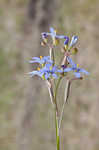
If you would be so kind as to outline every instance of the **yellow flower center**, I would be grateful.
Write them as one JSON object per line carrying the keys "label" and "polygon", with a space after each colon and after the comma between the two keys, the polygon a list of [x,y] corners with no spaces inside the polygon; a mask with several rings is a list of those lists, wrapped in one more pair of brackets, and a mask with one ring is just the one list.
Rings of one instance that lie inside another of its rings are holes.
{"label": "yellow flower center", "polygon": [[54,32],[57,33],[57,29],[55,29]]}
{"label": "yellow flower center", "polygon": [[50,66],[50,70],[52,70],[52,66]]}
{"label": "yellow flower center", "polygon": [[45,80],[45,76],[43,75],[42,74],[42,79]]}
{"label": "yellow flower center", "polygon": [[44,64],[40,65],[43,67],[46,65]]}
{"label": "yellow flower center", "polygon": [[40,59],[42,59],[42,56],[40,56]]}
{"label": "yellow flower center", "polygon": [[77,64],[77,69],[79,66],[79,64]]}
{"label": "yellow flower center", "polygon": [[37,70],[40,71],[40,68],[38,66]]}

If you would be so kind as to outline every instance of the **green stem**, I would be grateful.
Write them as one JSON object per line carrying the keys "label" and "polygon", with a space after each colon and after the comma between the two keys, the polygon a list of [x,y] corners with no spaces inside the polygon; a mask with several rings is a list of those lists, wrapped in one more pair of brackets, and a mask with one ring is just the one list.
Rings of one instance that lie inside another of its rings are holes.
{"label": "green stem", "polygon": [[55,63],[54,51],[52,47],[49,47],[50,57],[50,58],[53,62],[53,67]]}
{"label": "green stem", "polygon": [[56,138],[57,150],[60,150],[60,142],[59,129],[59,125],[58,121],[59,123],[58,119],[59,121],[57,114],[56,109],[55,112],[55,121],[56,133]]}
{"label": "green stem", "polygon": [[58,80],[58,81],[55,88],[54,98],[55,108],[57,116],[59,115],[58,111],[57,100],[56,98],[59,85],[60,82],[62,78],[61,76]]}
{"label": "green stem", "polygon": [[63,77],[60,77],[57,82],[55,90],[55,101],[56,103],[56,98],[59,85],[62,78]]}
{"label": "green stem", "polygon": [[54,101],[56,106],[55,109],[55,121],[56,135],[56,140],[57,146],[57,150],[60,150],[60,141],[59,128],[59,118],[58,114],[59,116],[58,111],[57,102],[56,98],[59,85],[62,78],[63,77],[60,77],[57,82],[55,90]]}
{"label": "green stem", "polygon": [[55,93],[53,95],[53,90],[52,85],[48,80],[47,83],[48,87],[51,100],[52,103],[54,107],[55,115],[55,121],[56,135],[56,140],[57,150],[60,150],[60,138],[59,125],[59,116],[58,112],[57,99],[56,98],[59,85],[62,78],[63,77],[60,77],[57,82],[55,89]]}
{"label": "green stem", "polygon": [[67,80],[67,82],[65,90],[64,102],[62,108],[61,114],[60,114],[59,127],[59,131],[60,129],[62,120],[64,111],[65,105],[68,100],[70,91],[70,82],[71,84],[70,80]]}

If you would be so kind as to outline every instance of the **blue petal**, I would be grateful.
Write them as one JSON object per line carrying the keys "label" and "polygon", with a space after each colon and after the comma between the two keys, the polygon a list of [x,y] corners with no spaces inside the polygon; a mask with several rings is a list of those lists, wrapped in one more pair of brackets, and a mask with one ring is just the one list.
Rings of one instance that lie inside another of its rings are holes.
{"label": "blue petal", "polygon": [[55,78],[58,78],[58,76],[54,73],[51,75]]}
{"label": "blue petal", "polygon": [[52,33],[50,33],[53,39],[54,38],[56,37],[56,33],[54,29],[55,28],[50,27],[50,32]]}
{"label": "blue petal", "polygon": [[74,72],[74,73],[76,77],[76,78],[80,78],[81,76],[82,75],[78,72]]}
{"label": "blue petal", "polygon": [[45,72],[50,72],[50,66],[51,65],[47,64],[41,69],[43,71],[41,72],[47,73]]}
{"label": "blue petal", "polygon": [[63,73],[63,70],[58,69],[57,72],[62,73]]}
{"label": "blue petal", "polygon": [[47,80],[50,76],[50,74],[49,73],[45,73],[45,79]]}
{"label": "blue petal", "polygon": [[36,60],[40,60],[40,58],[38,57],[32,57],[32,59]]}
{"label": "blue petal", "polygon": [[44,56],[43,59],[45,62],[45,63],[49,62],[47,63],[53,63],[53,62],[50,58],[50,56]]}
{"label": "blue petal", "polygon": [[53,61],[52,60],[48,60],[47,62],[53,64]]}
{"label": "blue petal", "polygon": [[50,67],[53,65],[51,64],[47,64],[46,63],[45,68],[50,69]]}
{"label": "blue petal", "polygon": [[41,70],[40,68],[40,72],[41,72],[45,73],[47,69],[46,69],[45,65]]}
{"label": "blue petal", "polygon": [[35,74],[33,75],[37,74],[38,71],[34,71],[27,73],[31,75],[33,74]]}
{"label": "blue petal", "polygon": [[77,66],[68,55],[67,57],[67,61],[71,64],[73,68],[76,68]]}
{"label": "blue petal", "polygon": [[67,68],[63,70],[65,71],[63,72],[69,72],[73,70],[72,68]]}
{"label": "blue petal", "polygon": [[67,45],[69,41],[69,37],[65,36],[64,46],[65,45]]}
{"label": "blue petal", "polygon": [[41,32],[42,38],[47,38],[47,36],[48,36],[46,32],[43,32],[42,34]]}
{"label": "blue petal", "polygon": [[64,36],[64,39],[68,39],[69,41],[69,37],[68,36]]}
{"label": "blue petal", "polygon": [[53,27],[50,27],[50,32],[55,34],[55,31]]}
{"label": "blue petal", "polygon": [[57,71],[57,66],[53,66],[52,71],[55,72]]}
{"label": "blue petal", "polygon": [[28,62],[32,63],[38,63],[42,64],[47,63],[54,63],[52,62],[54,61],[50,60],[50,56],[44,56],[41,60],[39,57],[35,57],[31,58],[35,60],[31,61]]}
{"label": "blue petal", "polygon": [[43,59],[50,59],[50,56],[44,56]]}
{"label": "blue petal", "polygon": [[42,77],[44,74],[44,72],[40,72],[39,74],[38,72],[38,76]]}
{"label": "blue petal", "polygon": [[34,71],[27,73],[32,76],[30,77],[33,77],[35,75],[39,75],[39,71]]}
{"label": "blue petal", "polygon": [[65,36],[63,35],[56,35],[55,37],[58,39],[64,39]]}
{"label": "blue petal", "polygon": [[80,68],[80,72],[84,73],[84,74],[88,75],[91,74],[84,69]]}
{"label": "blue petal", "polygon": [[41,33],[43,39],[45,35],[45,39],[48,35],[52,35],[50,34],[52,33],[45,32]]}
{"label": "blue petal", "polygon": [[38,60],[31,61],[33,60],[29,61],[29,63],[42,63],[40,62],[42,61]]}

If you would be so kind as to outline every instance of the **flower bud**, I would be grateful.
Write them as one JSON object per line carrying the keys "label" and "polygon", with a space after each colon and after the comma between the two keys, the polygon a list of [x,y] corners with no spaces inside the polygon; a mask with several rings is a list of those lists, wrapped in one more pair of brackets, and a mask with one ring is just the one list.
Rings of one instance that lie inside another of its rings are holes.
{"label": "flower bud", "polygon": [[47,44],[43,41],[39,44],[41,44],[41,46],[45,46]]}
{"label": "flower bud", "polygon": [[74,46],[77,42],[78,40],[78,36],[72,36],[71,42],[70,42],[69,46],[70,48]]}
{"label": "flower bud", "polygon": [[70,37],[66,36],[65,35],[64,40],[65,38],[64,45],[68,45],[69,39],[69,38]]}
{"label": "flower bud", "polygon": [[56,46],[59,44],[59,39],[55,38],[53,38],[53,45]]}
{"label": "flower bud", "polygon": [[68,49],[68,45],[64,45],[64,50],[66,51]]}
{"label": "flower bud", "polygon": [[78,49],[77,48],[73,48],[72,50],[72,54],[76,54],[78,51]]}

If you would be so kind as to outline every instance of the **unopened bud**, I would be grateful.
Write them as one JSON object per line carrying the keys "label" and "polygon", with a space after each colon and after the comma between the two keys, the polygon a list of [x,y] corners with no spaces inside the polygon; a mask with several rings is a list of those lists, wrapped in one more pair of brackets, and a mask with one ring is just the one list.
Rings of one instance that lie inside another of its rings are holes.
{"label": "unopened bud", "polygon": [[39,44],[41,44],[41,46],[45,46],[47,44],[43,41]]}
{"label": "unopened bud", "polygon": [[64,50],[66,51],[68,47],[68,45],[64,45]]}
{"label": "unopened bud", "polygon": [[53,41],[53,45],[56,46],[59,44],[59,39],[54,38]]}
{"label": "unopened bud", "polygon": [[71,48],[76,44],[78,40],[78,36],[72,36],[71,43],[70,41],[69,48]]}
{"label": "unopened bud", "polygon": [[48,41],[48,40],[49,39],[45,38],[43,39],[46,44]]}
{"label": "unopened bud", "polygon": [[64,56],[63,60],[62,61],[61,66],[65,66],[67,62],[67,61],[66,57],[68,56]]}
{"label": "unopened bud", "polygon": [[63,46],[61,49],[62,54],[63,53],[66,52]]}
{"label": "unopened bud", "polygon": [[76,54],[78,51],[78,49],[77,48],[73,48],[72,50],[72,54]]}

